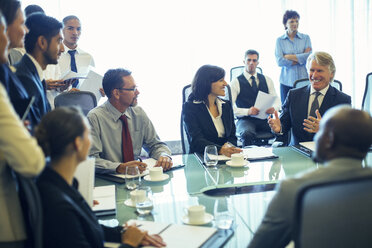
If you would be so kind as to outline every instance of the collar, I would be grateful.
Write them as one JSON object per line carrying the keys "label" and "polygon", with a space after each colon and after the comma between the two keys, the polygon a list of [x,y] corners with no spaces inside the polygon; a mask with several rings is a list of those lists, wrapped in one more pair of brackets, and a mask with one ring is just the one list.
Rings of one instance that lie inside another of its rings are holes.
{"label": "collar", "polygon": [[[304,37],[304,35],[302,33],[298,32],[297,31],[295,38],[303,39]],[[282,37],[281,35],[281,39],[284,39],[282,40],[286,39],[290,39],[286,31],[285,33]]]}
{"label": "collar", "polygon": [[[218,97],[217,96],[216,101],[217,107],[219,103],[222,107],[222,103],[223,104],[226,102],[224,101]],[[193,100],[193,103],[196,104],[206,104],[202,101]]]}
{"label": "collar", "polygon": [[348,157],[342,157],[340,158],[336,158],[331,160],[324,163],[325,166],[330,167],[338,167],[361,168],[363,167],[362,162],[362,160],[352,158]]}
{"label": "collar", "polygon": [[28,53],[26,53],[27,55],[31,60],[35,66],[38,74],[39,76],[40,81],[42,81],[44,79],[43,72],[43,71],[40,65],[34,57]]}
{"label": "collar", "polygon": [[256,77],[254,78],[257,79],[257,71],[253,74],[248,73],[244,68],[244,72],[243,72],[245,77],[247,78],[245,79],[249,80],[251,77],[252,76]]}
{"label": "collar", "polygon": [[[325,96],[325,95],[327,92],[329,88],[329,83],[328,86],[321,90],[320,91],[321,95]],[[310,95],[314,93],[316,91],[311,84],[310,91]]]}
{"label": "collar", "polygon": [[68,48],[63,42],[64,50],[63,54],[67,54],[68,52],[68,51],[72,50],[76,50],[76,54],[82,53],[81,52],[81,51],[79,47],[78,46],[74,49],[72,49]]}
{"label": "collar", "polygon": [[108,111],[111,116],[115,122],[119,121],[120,117],[123,115],[124,115],[129,119],[131,119],[131,107],[127,108],[125,112],[123,113],[122,113],[115,108],[110,102],[108,99],[104,104],[104,106]]}

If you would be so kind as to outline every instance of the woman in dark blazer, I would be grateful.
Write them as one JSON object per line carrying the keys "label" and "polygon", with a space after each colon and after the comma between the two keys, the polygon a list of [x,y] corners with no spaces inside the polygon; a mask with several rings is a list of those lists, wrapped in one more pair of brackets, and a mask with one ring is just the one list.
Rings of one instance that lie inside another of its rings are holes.
{"label": "woman in dark blazer", "polygon": [[230,101],[222,100],[219,96],[225,96],[225,88],[227,84],[224,79],[225,73],[224,69],[216,66],[208,65],[204,65],[198,69],[192,83],[192,92],[189,97],[187,102],[184,103],[182,112],[190,147],[190,153],[194,152],[203,153],[206,145],[214,145],[218,148],[219,153],[230,157],[231,154],[241,152],[241,149],[235,147],[237,144],[237,139],[235,135],[236,130],[234,121],[234,117]]}
{"label": "woman in dark blazer", "polygon": [[77,182],[74,178],[74,174],[78,164],[86,159],[89,151],[91,142],[89,125],[87,121],[76,108],[58,108],[44,116],[35,131],[35,135],[46,156],[50,156],[51,160],[50,166],[47,166],[36,182],[42,199],[43,213],[43,231],[44,247],[67,247],[71,248],[76,247],[93,247],[102,248],[104,245],[104,241],[121,242],[121,247],[136,247],[139,245],[149,245],[160,247],[165,245],[159,236],[151,236],[134,226],[130,226],[124,229],[120,226],[112,228],[100,225],[91,209],[77,189]]}

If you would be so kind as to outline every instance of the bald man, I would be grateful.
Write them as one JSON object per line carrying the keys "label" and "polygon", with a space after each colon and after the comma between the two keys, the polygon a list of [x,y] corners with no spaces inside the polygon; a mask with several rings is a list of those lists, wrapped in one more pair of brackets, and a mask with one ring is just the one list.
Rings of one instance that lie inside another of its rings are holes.
{"label": "bald man", "polygon": [[327,111],[320,122],[319,130],[315,136],[315,142],[316,146],[314,160],[318,162],[324,163],[324,167],[315,170],[293,178],[283,181],[278,188],[276,194],[272,200],[264,217],[262,222],[248,247],[285,247],[291,240],[293,233],[293,219],[296,195],[301,187],[306,184],[353,178],[365,175],[372,175],[372,168],[362,168],[362,161],[365,157],[372,142],[372,120],[370,115],[366,112],[350,108],[346,105],[342,105],[331,108]]}

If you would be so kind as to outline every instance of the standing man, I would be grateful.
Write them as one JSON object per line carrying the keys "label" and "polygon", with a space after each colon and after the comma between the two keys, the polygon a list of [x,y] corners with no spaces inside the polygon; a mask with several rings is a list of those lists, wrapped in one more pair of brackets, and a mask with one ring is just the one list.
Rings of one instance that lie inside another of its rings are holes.
{"label": "standing man", "polygon": [[135,161],[140,155],[142,147],[148,152],[151,158],[157,159],[157,166],[162,166],[164,170],[170,169],[173,164],[170,155],[171,153],[169,149],[159,138],[151,121],[141,107],[137,106],[138,89],[130,71],[120,68],[108,70],[105,74],[103,80],[103,89],[109,100],[102,105],[95,108],[89,112],[87,116],[91,126],[92,144],[90,155],[96,157],[96,167],[102,171],[109,171],[124,174],[127,166],[137,165],[141,171],[145,170],[146,164],[139,161]]}
{"label": "standing man", "polygon": [[38,124],[43,115],[50,111],[50,106],[46,97],[46,85],[43,76],[43,71],[48,64],[57,64],[59,57],[64,50],[62,43],[62,36],[61,32],[62,24],[52,17],[47,16],[43,14],[36,13],[36,14],[29,16],[26,21],[26,25],[29,31],[25,37],[25,48],[27,53],[23,56],[20,62],[16,66],[16,74],[22,83],[28,94],[35,97],[35,101],[31,108],[31,125],[34,126]]}
{"label": "standing man", "polygon": [[307,61],[307,67],[309,75],[309,80],[311,84],[310,86],[290,90],[281,111],[280,120],[276,111],[275,118],[269,118],[268,122],[273,132],[280,136],[292,130],[291,140],[290,145],[297,145],[299,142],[312,141],[315,133],[318,131],[320,118],[329,108],[341,104],[347,104],[351,105],[351,97],[338,90],[330,85],[334,78],[336,69],[333,59],[327,52],[314,52],[309,57]]}
{"label": "standing man", "polygon": [[[280,101],[277,96],[272,80],[268,77],[256,72],[257,65],[259,64],[259,53],[254,50],[247,50],[245,54],[244,61],[245,69],[243,73],[231,82],[232,98],[234,113],[238,119],[237,126],[237,132],[240,139],[242,140],[243,146],[251,145],[258,131],[269,132],[271,131],[266,119],[259,119],[256,117],[261,110],[268,114],[273,114],[275,110],[279,110],[280,106]],[[260,110],[254,106],[257,95],[259,91],[269,94],[274,95],[276,98],[274,106],[268,109]]]}
{"label": "standing man", "polygon": [[367,154],[372,142],[372,120],[370,115],[364,111],[353,109],[347,106],[338,106],[328,110],[321,122],[319,131],[315,136],[315,158],[316,162],[324,163],[324,166],[300,176],[283,181],[279,186],[275,195],[269,205],[266,213],[248,248],[261,247],[269,247],[273,248],[286,247],[293,237],[295,219],[293,219],[296,196],[302,186],[314,183],[328,182],[339,180],[348,179],[372,175],[372,168],[363,168],[362,162]]}

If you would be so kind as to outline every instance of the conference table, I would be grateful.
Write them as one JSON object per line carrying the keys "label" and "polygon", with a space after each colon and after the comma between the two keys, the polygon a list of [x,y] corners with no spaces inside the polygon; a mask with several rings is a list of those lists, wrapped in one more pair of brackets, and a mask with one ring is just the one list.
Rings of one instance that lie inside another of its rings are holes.
{"label": "conference table", "polygon": [[[129,190],[125,189],[125,184],[120,184],[95,177],[95,186],[116,184],[116,216],[100,217],[100,220],[105,220],[106,224],[115,223],[122,224],[131,219],[148,220],[157,222],[182,224],[182,218],[185,214],[185,208],[192,205],[203,204],[206,208],[206,212],[214,215],[216,204],[223,204],[233,218],[234,235],[223,247],[246,247],[260,223],[265,213],[269,203],[275,193],[274,189],[276,184],[282,180],[304,171],[314,169],[322,165],[315,163],[309,158],[295,151],[289,147],[272,148],[272,152],[279,158],[250,162],[247,167],[239,168],[232,168],[223,163],[219,164],[215,167],[205,167],[195,154],[179,155],[175,156],[175,163],[184,163],[185,167],[167,173],[170,179],[160,182],[149,182],[142,179],[141,184],[152,188],[154,208],[151,215],[141,216],[137,214],[135,208],[128,207],[123,202],[130,197]],[[364,163],[371,166],[372,162],[372,153],[369,153]],[[215,227],[215,220],[204,226]]]}

